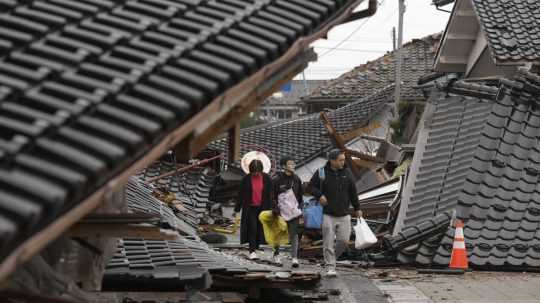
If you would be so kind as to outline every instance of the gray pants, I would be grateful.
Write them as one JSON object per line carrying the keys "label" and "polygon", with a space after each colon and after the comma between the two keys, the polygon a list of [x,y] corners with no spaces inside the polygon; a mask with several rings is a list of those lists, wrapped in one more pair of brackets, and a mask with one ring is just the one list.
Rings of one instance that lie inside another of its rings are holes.
{"label": "gray pants", "polygon": [[[293,258],[297,258],[298,256],[299,242],[298,229],[300,217],[299,217],[288,221],[287,221],[289,240],[291,247],[291,257]],[[278,255],[279,253],[279,246],[275,247],[274,248],[274,255]]]}
{"label": "gray pants", "polygon": [[335,269],[336,263],[336,259],[347,249],[347,245],[350,238],[351,228],[351,219],[350,215],[339,217],[324,214],[322,223],[323,245],[324,260],[327,267]]}

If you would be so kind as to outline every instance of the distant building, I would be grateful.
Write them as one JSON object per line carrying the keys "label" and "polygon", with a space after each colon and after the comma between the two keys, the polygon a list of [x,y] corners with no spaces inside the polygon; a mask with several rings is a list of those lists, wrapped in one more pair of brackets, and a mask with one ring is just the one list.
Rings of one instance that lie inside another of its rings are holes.
{"label": "distant building", "polygon": [[303,97],[308,95],[316,89],[317,87],[325,82],[324,80],[292,80],[279,91],[275,93],[264,101],[258,108],[257,113],[260,118],[269,122],[274,121],[297,118],[298,116],[302,114],[301,110],[297,103]]}
{"label": "distant building", "polygon": [[[395,82],[395,52],[392,51],[377,59],[361,65],[335,79],[327,81],[319,86],[310,94],[302,99],[299,104],[303,113],[316,113],[328,109],[335,109],[365,97]],[[415,39],[403,45],[403,57],[402,80],[401,99],[407,101],[425,101],[422,90],[417,88],[418,80],[423,76],[432,72],[434,58],[441,34],[437,33],[420,39]]]}

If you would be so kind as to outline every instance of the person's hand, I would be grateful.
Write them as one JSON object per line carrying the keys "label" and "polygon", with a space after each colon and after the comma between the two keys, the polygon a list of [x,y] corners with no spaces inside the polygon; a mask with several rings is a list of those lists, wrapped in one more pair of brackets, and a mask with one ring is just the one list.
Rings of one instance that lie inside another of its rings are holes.
{"label": "person's hand", "polygon": [[319,200],[321,205],[326,206],[328,203],[327,199],[324,195],[322,196],[321,196]]}
{"label": "person's hand", "polygon": [[357,218],[361,218],[363,216],[363,212],[360,210],[359,210],[355,212],[355,217]]}

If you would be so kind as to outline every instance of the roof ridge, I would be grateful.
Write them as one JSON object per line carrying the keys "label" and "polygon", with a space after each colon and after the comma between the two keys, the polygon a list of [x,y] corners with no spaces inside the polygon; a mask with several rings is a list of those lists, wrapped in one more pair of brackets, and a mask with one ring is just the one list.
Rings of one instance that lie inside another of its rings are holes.
{"label": "roof ridge", "polygon": [[482,99],[486,99],[495,100],[496,96],[499,91],[499,87],[496,87],[485,84],[479,83],[474,83],[469,81],[463,80],[459,80],[455,81],[449,81],[447,90],[450,93],[464,96],[475,97]]}
{"label": "roof ridge", "polygon": [[366,100],[371,99],[379,95],[385,94],[388,90],[396,88],[395,87],[395,83],[392,83],[380,89],[378,89],[370,94],[357,100],[350,103],[342,107],[336,109],[330,112],[335,112],[341,110],[343,110],[349,107],[351,107]]}
{"label": "roof ridge", "polygon": [[531,101],[535,101],[537,97],[540,97],[540,75],[532,72],[526,68],[519,68],[513,79],[501,79],[501,92],[502,96],[509,95],[513,97],[512,100],[516,102],[519,100],[521,102]]}

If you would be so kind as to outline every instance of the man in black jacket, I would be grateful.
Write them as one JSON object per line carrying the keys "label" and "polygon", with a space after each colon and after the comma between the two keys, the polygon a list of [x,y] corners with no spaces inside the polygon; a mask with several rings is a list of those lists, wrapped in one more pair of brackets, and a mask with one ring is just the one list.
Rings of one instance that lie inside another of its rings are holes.
{"label": "man in black jacket", "polygon": [[354,180],[349,170],[345,168],[345,154],[338,149],[332,149],[329,154],[329,160],[325,167],[316,171],[310,181],[309,187],[311,192],[320,202],[323,207],[323,221],[322,225],[323,241],[323,249],[325,262],[328,269],[327,276],[336,276],[336,260],[346,248],[351,232],[351,220],[349,212],[350,206],[354,208],[356,217],[361,217],[362,213],[360,210],[357,193]]}

